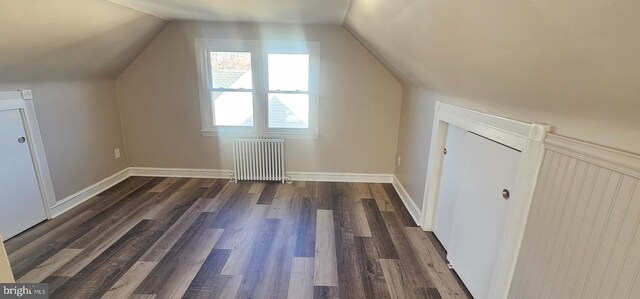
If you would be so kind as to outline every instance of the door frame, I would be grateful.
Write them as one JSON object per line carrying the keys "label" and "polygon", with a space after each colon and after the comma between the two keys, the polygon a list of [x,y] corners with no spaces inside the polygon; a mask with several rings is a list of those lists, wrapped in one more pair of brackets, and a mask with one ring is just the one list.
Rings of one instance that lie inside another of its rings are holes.
{"label": "door frame", "polygon": [[544,140],[546,135],[550,130],[550,126],[543,124],[522,122],[436,101],[424,195],[420,223],[422,228],[427,231],[432,231],[435,217],[444,157],[443,149],[446,143],[448,126],[452,125],[478,134],[482,136],[521,151],[513,193],[518,195],[518,200],[508,209],[503,241],[497,259],[488,298],[507,298],[519,252],[530,207],[544,155]]}
{"label": "door frame", "polygon": [[50,207],[55,204],[56,200],[49,169],[36,116],[35,108],[33,102],[33,98],[31,90],[20,90],[16,91],[0,92],[0,111],[11,110],[19,110],[22,116],[23,124],[28,142],[37,180],[39,186],[43,204],[47,219],[52,219]]}

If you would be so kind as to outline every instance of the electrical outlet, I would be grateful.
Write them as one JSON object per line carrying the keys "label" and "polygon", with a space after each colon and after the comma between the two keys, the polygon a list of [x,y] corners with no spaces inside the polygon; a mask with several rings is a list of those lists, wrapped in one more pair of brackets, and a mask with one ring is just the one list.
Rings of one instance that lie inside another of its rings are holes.
{"label": "electrical outlet", "polygon": [[397,166],[400,166],[401,164],[402,157],[401,156],[397,156]]}
{"label": "electrical outlet", "polygon": [[114,151],[115,158],[118,159],[121,157],[120,150],[119,148],[116,148]]}

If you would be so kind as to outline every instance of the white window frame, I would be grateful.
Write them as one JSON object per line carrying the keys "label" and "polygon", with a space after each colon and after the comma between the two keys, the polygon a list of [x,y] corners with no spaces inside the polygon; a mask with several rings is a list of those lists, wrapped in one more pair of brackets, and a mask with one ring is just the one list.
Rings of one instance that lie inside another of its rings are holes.
{"label": "white window frame", "polygon": [[[204,136],[235,137],[285,137],[307,139],[314,139],[318,138],[319,118],[319,91],[320,43],[313,41],[289,41],[214,39],[195,39],[195,45],[201,118],[201,131]],[[268,128],[268,54],[309,54],[309,128]],[[251,52],[253,107],[253,126],[215,126],[213,107],[210,94],[213,89],[211,85],[210,52]]]}

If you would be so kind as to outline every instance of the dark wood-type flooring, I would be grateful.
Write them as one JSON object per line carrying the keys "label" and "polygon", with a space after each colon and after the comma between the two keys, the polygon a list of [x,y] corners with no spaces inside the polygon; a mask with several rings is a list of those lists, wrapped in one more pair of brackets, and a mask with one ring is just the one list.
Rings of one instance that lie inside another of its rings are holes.
{"label": "dark wood-type flooring", "polygon": [[296,182],[289,184],[254,182],[231,183],[227,180],[149,177],[131,177],[57,218],[44,222],[5,243],[16,279],[20,282],[49,282],[51,298],[375,298],[468,298],[467,294],[438,252],[438,244],[416,226],[391,184]]}

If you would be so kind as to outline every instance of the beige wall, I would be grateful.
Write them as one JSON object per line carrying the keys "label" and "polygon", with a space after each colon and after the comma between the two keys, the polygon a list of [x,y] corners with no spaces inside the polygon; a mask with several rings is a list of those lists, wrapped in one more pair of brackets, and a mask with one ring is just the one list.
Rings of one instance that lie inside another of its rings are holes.
{"label": "beige wall", "polygon": [[319,140],[287,140],[287,167],[289,171],[374,173],[393,173],[400,113],[401,87],[391,74],[360,44],[344,29],[338,26],[298,26],[176,22],[167,26],[151,44],[117,80],[118,97],[130,161],[134,166],[149,167],[222,169],[233,169],[230,139],[201,136],[194,43],[193,38],[242,39],[271,39],[275,40],[302,39],[321,41]]}
{"label": "beige wall", "polygon": [[435,96],[427,90],[408,84],[403,84],[402,108],[399,131],[398,144],[398,151],[397,155],[401,157],[401,164],[396,168],[395,175],[409,194],[416,205],[420,208],[422,208],[428,160],[429,150],[431,139],[435,101]]}
{"label": "beige wall", "polygon": [[13,283],[14,279],[13,275],[7,255],[3,242],[1,235],[0,237],[0,283]]}
{"label": "beige wall", "polygon": [[113,3],[107,0],[71,0],[37,1],[0,0],[0,19],[4,23],[0,28],[0,82],[25,82],[79,80],[102,78],[115,79],[145,47],[165,25],[167,21]]}
{"label": "beige wall", "polygon": [[[32,89],[34,98],[34,104],[56,197],[60,200],[89,186],[127,167],[128,165],[115,94],[115,80],[105,80],[103,81],[77,81],[24,83],[12,84],[0,83],[0,90]],[[114,148],[120,148],[122,157],[116,160],[114,156]]]}

